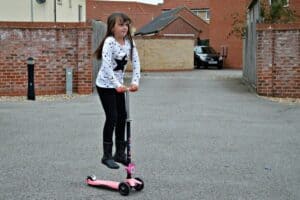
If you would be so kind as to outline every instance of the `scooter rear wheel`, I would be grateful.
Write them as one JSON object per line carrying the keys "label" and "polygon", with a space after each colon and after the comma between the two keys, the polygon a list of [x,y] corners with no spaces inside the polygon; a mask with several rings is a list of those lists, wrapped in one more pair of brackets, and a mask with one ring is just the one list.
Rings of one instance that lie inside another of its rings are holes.
{"label": "scooter rear wheel", "polygon": [[96,176],[95,175],[91,175],[87,177],[87,180],[95,181],[96,180]]}
{"label": "scooter rear wheel", "polygon": [[129,184],[125,182],[121,182],[119,185],[119,191],[121,195],[125,196],[129,195],[130,191],[131,188]]}

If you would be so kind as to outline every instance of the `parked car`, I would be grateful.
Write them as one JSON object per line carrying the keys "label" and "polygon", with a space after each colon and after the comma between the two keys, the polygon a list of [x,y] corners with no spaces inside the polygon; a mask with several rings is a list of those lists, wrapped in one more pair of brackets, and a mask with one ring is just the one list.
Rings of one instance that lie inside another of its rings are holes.
{"label": "parked car", "polygon": [[194,62],[195,68],[199,68],[202,67],[206,68],[209,66],[215,66],[219,68],[217,69],[222,69],[223,67],[223,59],[212,47],[206,46],[195,46],[194,51]]}

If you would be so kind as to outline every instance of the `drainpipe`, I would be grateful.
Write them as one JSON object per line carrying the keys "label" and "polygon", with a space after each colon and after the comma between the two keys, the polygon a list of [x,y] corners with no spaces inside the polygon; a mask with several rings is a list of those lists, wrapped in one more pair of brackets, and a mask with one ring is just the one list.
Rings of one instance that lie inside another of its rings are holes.
{"label": "drainpipe", "polygon": [[33,17],[33,0],[31,0],[31,21],[32,23],[34,18]]}
{"label": "drainpipe", "polygon": [[54,0],[54,22],[56,22],[56,14],[57,16],[56,9],[56,0]]}
{"label": "drainpipe", "polygon": [[272,47],[271,45],[272,51],[271,49],[272,55],[271,54],[272,58],[272,62],[271,60],[272,64],[272,97],[274,97],[275,90],[274,87],[274,80],[276,75],[275,73],[276,71],[275,66],[276,68],[275,63],[275,57],[274,59],[275,55],[275,32],[274,30],[270,30],[273,32],[271,32],[272,36],[271,34],[272,38],[271,36]]}

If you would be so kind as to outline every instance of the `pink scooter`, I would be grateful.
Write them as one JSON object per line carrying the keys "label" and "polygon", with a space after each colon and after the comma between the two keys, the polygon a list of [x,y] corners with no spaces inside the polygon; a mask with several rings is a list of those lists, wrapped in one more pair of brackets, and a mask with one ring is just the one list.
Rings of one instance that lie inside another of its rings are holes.
{"label": "pink scooter", "polygon": [[131,122],[129,114],[129,91],[127,90],[125,94],[126,100],[126,107],[127,115],[126,126],[127,148],[126,146],[127,152],[127,160],[129,164],[125,167],[125,169],[127,173],[127,178],[122,182],[113,181],[105,180],[101,180],[97,179],[95,175],[88,176],[86,179],[86,183],[90,186],[107,188],[115,190],[118,190],[120,194],[125,196],[129,195],[130,192],[133,187],[136,191],[140,191],[144,188],[144,184],[143,180],[137,177],[133,178],[133,174],[135,170],[135,165],[131,161],[131,139],[130,141],[131,135],[131,129],[130,122]]}

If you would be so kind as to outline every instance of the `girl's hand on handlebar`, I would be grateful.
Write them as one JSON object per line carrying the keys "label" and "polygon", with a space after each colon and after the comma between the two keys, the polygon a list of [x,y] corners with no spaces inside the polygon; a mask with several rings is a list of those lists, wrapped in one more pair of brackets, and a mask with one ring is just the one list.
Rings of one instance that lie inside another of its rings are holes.
{"label": "girl's hand on handlebar", "polygon": [[128,87],[129,91],[133,92],[138,91],[138,86],[135,84],[131,84],[129,88]]}
{"label": "girl's hand on handlebar", "polygon": [[128,89],[126,86],[122,85],[118,87],[117,86],[116,91],[119,93],[123,93],[127,91]]}

